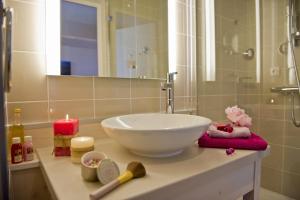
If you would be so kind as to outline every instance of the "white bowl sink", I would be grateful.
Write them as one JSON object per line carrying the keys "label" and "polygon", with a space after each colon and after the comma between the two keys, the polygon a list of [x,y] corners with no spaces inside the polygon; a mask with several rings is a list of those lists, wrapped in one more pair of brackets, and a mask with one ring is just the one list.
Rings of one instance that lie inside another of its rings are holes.
{"label": "white bowl sink", "polygon": [[179,154],[187,147],[193,144],[195,140],[201,137],[211,123],[210,119],[204,117],[192,115],[177,114],[146,113],[148,114],[133,114],[109,118],[102,121],[101,123],[107,135],[115,140],[123,146],[132,152],[139,155],[149,157],[167,157]]}

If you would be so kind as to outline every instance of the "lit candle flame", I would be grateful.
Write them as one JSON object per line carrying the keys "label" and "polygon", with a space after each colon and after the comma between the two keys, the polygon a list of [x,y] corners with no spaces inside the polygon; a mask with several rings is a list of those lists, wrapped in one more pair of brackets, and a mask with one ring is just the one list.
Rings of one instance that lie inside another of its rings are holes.
{"label": "lit candle flame", "polygon": [[69,120],[69,115],[67,113],[65,119],[68,120]]}

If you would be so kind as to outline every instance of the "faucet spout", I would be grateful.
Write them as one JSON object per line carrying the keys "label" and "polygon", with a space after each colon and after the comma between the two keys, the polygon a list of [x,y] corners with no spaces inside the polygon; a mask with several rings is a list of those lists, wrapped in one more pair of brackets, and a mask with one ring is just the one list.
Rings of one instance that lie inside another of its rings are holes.
{"label": "faucet spout", "polygon": [[163,85],[162,90],[166,91],[167,96],[166,101],[166,113],[171,114],[175,113],[174,112],[174,78],[176,74],[178,74],[177,72],[167,73],[167,79],[165,83]]}

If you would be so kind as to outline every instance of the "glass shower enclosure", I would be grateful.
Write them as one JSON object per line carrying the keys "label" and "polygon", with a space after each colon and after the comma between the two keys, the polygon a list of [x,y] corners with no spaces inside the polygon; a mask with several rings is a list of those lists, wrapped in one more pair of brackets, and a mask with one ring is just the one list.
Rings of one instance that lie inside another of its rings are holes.
{"label": "glass shower enclosure", "polygon": [[[271,146],[271,154],[263,160],[261,186],[271,191],[296,199],[300,199],[300,128],[295,127],[291,118],[294,109],[294,119],[300,121],[300,94],[294,91],[294,99],[290,92],[274,92],[274,88],[297,88],[297,81],[294,73],[291,69],[293,65],[291,58],[291,52],[289,44],[289,22],[288,14],[291,3],[289,0],[270,0],[266,1],[252,0],[197,0],[196,24],[197,28],[197,115],[207,116],[214,121],[225,121],[225,107],[236,105],[246,110],[253,120],[252,130],[265,138]],[[299,13],[299,0],[294,0],[293,27],[292,33],[296,36],[300,24]],[[300,63],[300,44],[298,40],[294,40],[295,44],[295,57],[296,63]]]}

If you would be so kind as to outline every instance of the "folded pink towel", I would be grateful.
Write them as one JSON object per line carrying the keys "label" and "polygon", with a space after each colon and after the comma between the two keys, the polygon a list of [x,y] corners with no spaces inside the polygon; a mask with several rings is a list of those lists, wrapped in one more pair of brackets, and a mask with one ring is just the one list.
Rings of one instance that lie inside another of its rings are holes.
{"label": "folded pink towel", "polygon": [[206,132],[202,137],[198,139],[198,143],[199,147],[218,148],[233,148],[237,149],[256,150],[264,150],[267,148],[268,144],[266,141],[259,136],[253,133],[250,134],[252,135],[248,138],[216,138],[210,137]]}
{"label": "folded pink towel", "polygon": [[249,128],[245,127],[232,126],[229,124],[225,125],[215,124],[211,124],[209,128],[207,132],[207,133],[210,137],[227,138],[247,138],[251,136],[251,132],[250,132]]}

